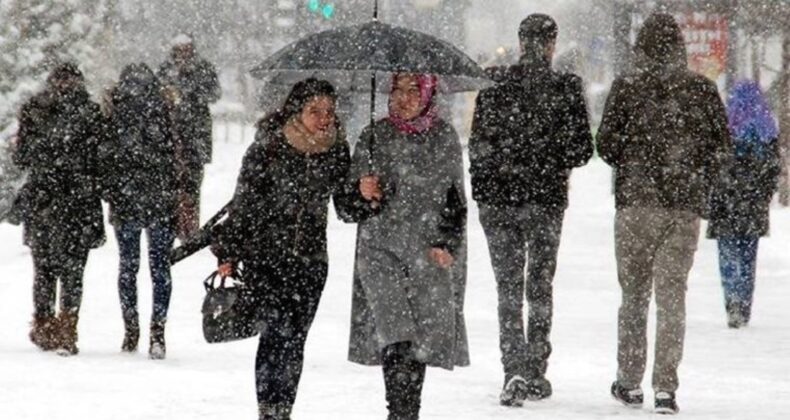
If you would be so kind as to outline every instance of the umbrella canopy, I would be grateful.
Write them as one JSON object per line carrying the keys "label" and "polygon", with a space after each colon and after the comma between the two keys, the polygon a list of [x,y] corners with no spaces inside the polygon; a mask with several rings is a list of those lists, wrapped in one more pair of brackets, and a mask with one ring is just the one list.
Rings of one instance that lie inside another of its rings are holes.
{"label": "umbrella canopy", "polygon": [[335,84],[340,89],[356,91],[369,91],[371,87],[371,76],[375,75],[378,81],[376,90],[389,91],[391,75],[399,72],[430,74],[438,75],[440,80],[439,90],[448,93],[477,90],[490,86],[491,82],[477,63],[453,45],[430,35],[416,31],[379,22],[375,20],[367,23],[333,29],[309,35],[281,49],[258,65],[252,71],[253,76],[277,84],[290,84],[310,76],[325,79]]}

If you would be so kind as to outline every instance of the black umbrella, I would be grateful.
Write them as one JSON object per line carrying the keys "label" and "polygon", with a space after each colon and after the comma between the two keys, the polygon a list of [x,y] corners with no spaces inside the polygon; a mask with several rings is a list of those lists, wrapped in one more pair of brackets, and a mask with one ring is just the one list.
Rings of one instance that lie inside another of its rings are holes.
{"label": "black umbrella", "polygon": [[277,51],[253,69],[252,76],[279,84],[291,84],[310,76],[328,80],[340,89],[355,91],[371,91],[370,121],[373,125],[377,90],[389,91],[391,75],[401,73],[434,74],[439,77],[439,90],[447,93],[478,90],[489,86],[492,82],[477,63],[452,44],[424,33],[379,22],[377,1],[374,1],[373,21],[367,23],[332,29],[309,35]]}
{"label": "black umbrella", "polygon": [[188,238],[178,247],[171,250],[169,256],[170,263],[173,265],[199,251],[211,244],[216,230],[226,219],[223,219],[232,205],[232,201],[225,205],[213,216],[197,231]]}

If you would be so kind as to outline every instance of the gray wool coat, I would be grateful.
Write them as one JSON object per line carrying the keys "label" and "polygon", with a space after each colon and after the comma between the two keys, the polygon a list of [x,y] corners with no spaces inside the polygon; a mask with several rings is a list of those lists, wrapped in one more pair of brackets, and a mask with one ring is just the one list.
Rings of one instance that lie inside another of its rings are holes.
{"label": "gray wool coat", "polygon": [[[388,122],[382,119],[373,126],[377,136],[371,149],[371,127],[365,128],[355,149],[347,185],[348,195],[345,204],[337,206],[344,221],[358,222],[357,244],[354,276],[349,359],[353,362],[368,365],[380,364],[383,347],[399,342],[412,342],[413,358],[429,365],[449,369],[470,364],[463,310],[466,275],[466,213],[461,146],[457,134],[449,124],[440,120],[425,133],[407,135],[399,132]],[[374,210],[360,196],[358,190],[359,178],[372,173],[379,176],[385,196],[380,207]],[[450,269],[441,269],[428,256],[431,247],[443,247],[453,254],[455,261]],[[368,163],[373,150],[373,169]]]}

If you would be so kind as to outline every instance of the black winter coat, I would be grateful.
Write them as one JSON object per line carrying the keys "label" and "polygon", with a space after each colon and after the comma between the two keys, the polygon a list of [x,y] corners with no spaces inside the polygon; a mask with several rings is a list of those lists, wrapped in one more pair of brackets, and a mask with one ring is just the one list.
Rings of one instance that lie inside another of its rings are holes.
{"label": "black winter coat", "polygon": [[483,90],[478,96],[469,145],[470,153],[473,198],[479,202],[492,205],[519,205],[530,204],[567,208],[568,181],[571,169],[585,164],[593,155],[593,146],[581,79],[574,75],[554,72],[547,61],[522,59],[522,63],[508,67],[489,70],[499,85]]}
{"label": "black winter coat", "polygon": [[781,167],[777,140],[766,148],[766,155],[762,156],[752,153],[734,158],[715,187],[711,203],[708,237],[712,238],[740,236],[766,236],[769,232],[769,208],[772,197],[777,189]]}
{"label": "black winter coat", "polygon": [[329,198],[341,191],[350,163],[349,149],[345,140],[340,138],[327,152],[308,156],[298,151],[288,143],[281,129],[261,123],[255,141],[246,152],[229,215],[215,236],[212,250],[221,261],[240,261],[247,265],[260,265],[273,259],[280,260],[294,256],[316,261],[327,261],[326,233]]}
{"label": "black winter coat", "polygon": [[91,248],[100,246],[104,241],[103,212],[101,204],[100,177],[98,157],[98,149],[106,134],[106,122],[100,111],[99,106],[90,100],[88,93],[82,88],[66,96],[47,91],[35,96],[22,106],[19,121],[18,143],[13,156],[14,164],[29,171],[28,180],[16,200],[14,210],[24,225],[25,243],[33,248],[41,243],[60,248],[76,246]]}
{"label": "black winter coat", "polygon": [[122,80],[112,97],[111,135],[101,153],[107,157],[101,160],[107,165],[105,172],[105,197],[111,205],[111,220],[114,225],[126,222],[137,222],[147,227],[155,223],[173,224],[177,202],[177,187],[176,156],[167,106],[159,91],[159,84],[155,82],[147,85],[138,80]]}
{"label": "black winter coat", "polygon": [[212,120],[209,108],[209,104],[217,101],[221,95],[221,91],[216,70],[211,63],[199,57],[195,57],[188,65],[179,70],[173,60],[168,60],[161,65],[157,74],[163,85],[175,87],[180,93],[180,101],[173,110],[173,126],[177,144],[184,149],[180,151],[184,165],[190,168],[197,168],[211,162],[212,156]]}

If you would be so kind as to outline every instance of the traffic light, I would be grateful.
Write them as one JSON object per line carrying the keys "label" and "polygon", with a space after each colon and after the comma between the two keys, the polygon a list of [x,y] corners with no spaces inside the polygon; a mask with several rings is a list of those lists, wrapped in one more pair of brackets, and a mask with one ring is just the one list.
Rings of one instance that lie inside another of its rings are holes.
{"label": "traffic light", "polygon": [[307,7],[310,12],[320,14],[323,18],[328,20],[333,18],[335,14],[336,9],[334,3],[330,2],[324,2],[321,0],[307,0]]}

